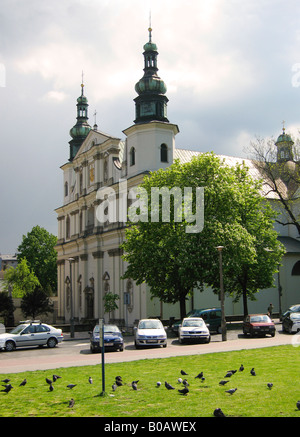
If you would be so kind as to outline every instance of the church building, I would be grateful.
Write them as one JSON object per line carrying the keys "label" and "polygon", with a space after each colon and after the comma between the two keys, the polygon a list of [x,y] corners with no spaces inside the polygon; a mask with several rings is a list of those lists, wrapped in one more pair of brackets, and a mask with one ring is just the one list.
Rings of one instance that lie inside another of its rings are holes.
{"label": "church building", "polygon": [[[149,40],[144,46],[144,75],[135,86],[136,91],[134,124],[123,131],[125,139],[116,138],[101,131],[96,124],[92,128],[88,122],[88,100],[84,93],[84,83],[81,84],[81,94],[77,100],[77,123],[70,129],[69,159],[61,168],[63,172],[63,205],[56,209],[58,224],[58,239],[56,248],[58,256],[58,321],[69,323],[72,313],[76,324],[102,318],[131,326],[140,318],[157,317],[164,319],[171,317],[179,318],[179,306],[161,303],[157,298],[152,299],[147,284],[137,285],[131,280],[120,279],[126,270],[126,264],[123,260],[120,247],[125,235],[127,203],[127,194],[130,189],[138,186],[149,172],[170,166],[174,159],[179,158],[182,163],[201,152],[177,149],[175,145],[175,138],[180,128],[168,120],[167,111],[168,99],[166,95],[167,88],[164,82],[158,75],[158,53],[156,44],[152,40],[152,30],[149,28]],[[286,261],[277,278],[275,288],[261,292],[257,302],[249,302],[250,312],[265,312],[271,301],[276,311],[278,311],[278,300],[284,308],[289,305],[299,303],[299,278],[293,277],[291,273],[295,264],[300,262],[300,245],[294,234],[290,235],[289,226],[278,230],[282,234],[287,250]],[[217,296],[208,289],[201,293],[194,293],[194,297],[187,305],[187,309],[220,306]],[[109,292],[118,295],[117,304],[118,308],[108,314],[104,312],[104,295]],[[284,136],[278,139],[278,159],[287,159],[291,145]],[[234,165],[245,160],[253,177],[260,177],[257,169],[250,160],[224,156],[227,163]],[[243,314],[241,303],[234,303],[228,298],[225,305],[226,314]]]}

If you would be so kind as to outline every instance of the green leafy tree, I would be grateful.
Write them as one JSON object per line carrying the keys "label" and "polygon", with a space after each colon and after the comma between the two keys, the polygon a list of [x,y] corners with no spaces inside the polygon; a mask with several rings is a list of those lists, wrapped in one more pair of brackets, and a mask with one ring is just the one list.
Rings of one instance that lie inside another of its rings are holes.
{"label": "green leafy tree", "polygon": [[[146,177],[141,186],[148,202],[148,218],[143,212],[143,206],[136,210],[141,219],[135,224],[130,223],[126,231],[126,238],[122,246],[124,250],[124,259],[129,263],[124,278],[132,278],[139,284],[145,282],[150,286],[152,296],[159,297],[164,303],[180,303],[181,318],[185,316],[185,302],[188,295],[192,294],[195,287],[201,290],[204,285],[210,285],[215,292],[219,292],[219,262],[216,247],[220,245],[224,246],[223,266],[224,286],[225,292],[238,300],[243,296],[244,311],[247,315],[247,298],[254,299],[259,289],[272,286],[274,274],[284,252],[283,246],[278,242],[276,233],[273,228],[274,213],[260,193],[261,182],[252,179],[248,173],[248,169],[244,166],[229,167],[211,152],[192,159],[189,163],[181,164],[177,161],[165,170],[159,170]],[[183,195],[181,206],[175,195],[170,197],[170,211],[169,220],[163,222],[164,205],[162,200],[158,208],[161,220],[157,222],[151,220],[152,207],[151,198],[152,188],[165,187],[170,190],[178,186],[183,194],[185,187],[193,189],[193,200],[190,213],[196,215],[200,204],[196,205],[196,192],[199,187],[204,187],[204,228],[198,232],[186,232],[191,224],[188,215],[179,220],[178,212],[184,211],[186,201]]]}
{"label": "green leafy tree", "polygon": [[25,317],[30,317],[34,319],[40,314],[45,314],[54,312],[53,305],[49,297],[45,291],[41,287],[36,287],[33,291],[26,293],[23,297],[21,303],[21,310]]}
{"label": "green leafy tree", "polygon": [[19,263],[24,258],[26,258],[29,265],[37,277],[42,288],[50,293],[51,292],[56,292],[57,288],[57,253],[54,248],[58,239],[43,228],[39,226],[35,226],[27,235],[23,237],[22,243],[19,245],[17,258]]}
{"label": "green leafy tree", "polygon": [[27,262],[26,258],[21,259],[16,268],[11,267],[6,270],[4,274],[4,290],[8,292],[11,286],[12,293],[12,297],[17,298],[21,298],[26,294],[32,292],[37,286],[41,286],[38,279],[30,268]]}
{"label": "green leafy tree", "polygon": [[103,298],[104,302],[104,311],[105,313],[109,313],[119,308],[117,304],[116,301],[119,300],[119,296],[118,295],[111,292],[107,292],[104,296]]}

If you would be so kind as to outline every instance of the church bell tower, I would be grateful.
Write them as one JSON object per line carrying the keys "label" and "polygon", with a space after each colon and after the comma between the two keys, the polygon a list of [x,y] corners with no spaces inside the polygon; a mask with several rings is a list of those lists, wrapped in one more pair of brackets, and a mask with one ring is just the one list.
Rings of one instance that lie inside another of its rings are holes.
{"label": "church bell tower", "polygon": [[135,123],[141,123],[153,120],[168,122],[167,115],[167,105],[168,99],[165,95],[167,89],[165,83],[157,74],[158,70],[157,65],[157,61],[158,53],[156,44],[152,42],[152,29],[149,27],[149,41],[144,46],[144,75],[135,86],[135,89],[139,96],[134,99],[136,106],[136,116]]}
{"label": "church bell tower", "polygon": [[165,83],[158,75],[157,59],[158,55],[157,46],[152,40],[152,29],[149,27],[149,40],[144,46],[144,76],[135,84],[135,90],[139,96],[134,99],[135,105],[135,116],[134,125],[123,131],[127,137],[126,143],[127,165],[127,173],[128,177],[153,171],[170,166],[173,162],[173,153],[175,146],[175,136],[179,131],[178,126],[170,123],[167,117],[167,107],[168,99],[165,94],[167,90]]}

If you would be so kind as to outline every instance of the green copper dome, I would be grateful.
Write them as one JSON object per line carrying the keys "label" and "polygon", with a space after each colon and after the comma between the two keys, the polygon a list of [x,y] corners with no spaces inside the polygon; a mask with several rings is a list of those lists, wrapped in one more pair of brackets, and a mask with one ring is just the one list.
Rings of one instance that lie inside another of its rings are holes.
{"label": "green copper dome", "polygon": [[139,96],[134,99],[136,106],[136,116],[135,123],[140,123],[149,122],[154,120],[168,122],[167,115],[167,104],[168,100],[165,94],[167,90],[166,84],[157,74],[158,71],[157,62],[158,53],[156,44],[152,42],[151,28],[149,28],[149,41],[144,46],[144,75],[135,85],[135,90]]}
{"label": "green copper dome", "polygon": [[81,88],[82,88],[81,95],[77,99],[77,121],[75,125],[71,128],[69,132],[72,139],[69,143],[70,145],[70,156],[69,160],[72,161],[76,155],[81,145],[87,136],[91,129],[91,127],[88,123],[88,99],[84,95],[83,90],[84,92],[84,86],[82,83]]}
{"label": "green copper dome", "polygon": [[163,80],[161,79],[157,76],[149,76],[151,77],[144,76],[135,86],[135,91],[140,95],[146,93],[150,93],[165,94],[167,90],[167,88]]}
{"label": "green copper dome", "polygon": [[284,162],[293,161],[294,157],[293,156],[293,147],[294,143],[290,135],[289,135],[285,133],[285,129],[283,126],[283,132],[279,136],[275,144],[277,148],[277,162],[281,163]]}
{"label": "green copper dome", "polygon": [[70,130],[70,136],[74,139],[78,138],[81,139],[81,138],[85,139],[91,129],[91,127],[87,124],[89,123],[80,123],[82,124],[77,124],[73,126]]}
{"label": "green copper dome", "polygon": [[276,145],[277,143],[288,142],[293,142],[293,141],[290,135],[289,135],[284,132],[280,135],[279,134],[278,140],[277,138]]}

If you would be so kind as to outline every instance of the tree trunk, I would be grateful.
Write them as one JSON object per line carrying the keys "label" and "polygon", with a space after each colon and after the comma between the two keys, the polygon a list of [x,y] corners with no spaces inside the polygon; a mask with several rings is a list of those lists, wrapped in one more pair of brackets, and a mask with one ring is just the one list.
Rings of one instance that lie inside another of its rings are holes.
{"label": "tree trunk", "polygon": [[244,316],[245,318],[248,314],[247,296],[247,291],[245,288],[243,291],[243,302],[244,312]]}
{"label": "tree trunk", "polygon": [[180,304],[180,317],[181,319],[185,318],[186,314],[186,309],[185,300],[186,302],[185,296],[187,295],[181,295],[180,298],[179,302]]}

